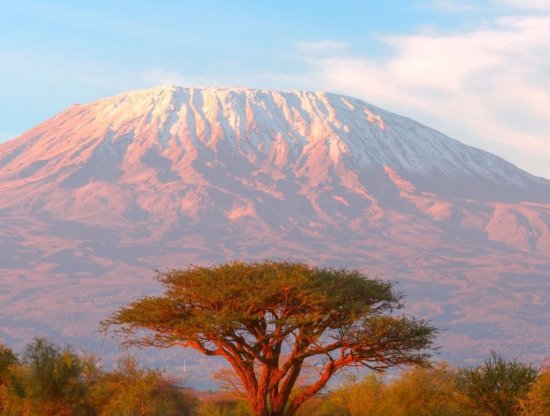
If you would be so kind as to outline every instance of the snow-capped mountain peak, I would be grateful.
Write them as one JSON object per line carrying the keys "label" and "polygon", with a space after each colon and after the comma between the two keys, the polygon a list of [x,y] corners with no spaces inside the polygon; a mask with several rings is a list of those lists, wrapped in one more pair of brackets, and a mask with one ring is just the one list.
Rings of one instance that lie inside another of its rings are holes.
{"label": "snow-capped mountain peak", "polygon": [[[16,178],[31,171],[38,176],[60,171],[55,167],[62,165],[68,175],[77,175],[90,157],[102,158],[113,169],[119,169],[129,180],[138,161],[158,159],[159,163],[170,164],[176,175],[187,172],[194,161],[225,164],[229,174],[240,175],[231,171],[231,162],[237,170],[248,165],[252,174],[257,171],[265,173],[286,171],[311,183],[325,183],[334,181],[334,175],[353,174],[361,181],[361,176],[371,171],[382,172],[388,167],[401,176],[410,179],[421,177],[422,191],[433,191],[433,186],[455,186],[457,192],[464,196],[468,194],[468,186],[463,186],[463,181],[493,183],[496,192],[516,186],[526,191],[531,186],[548,182],[530,175],[492,154],[464,145],[414,121],[388,112],[353,98],[329,93],[296,91],[284,92],[238,88],[184,88],[169,85],[122,94],[85,105],[76,105],[6,145],[0,148],[0,177]],[[47,133],[55,125],[55,134]],[[478,185],[469,189],[475,193]]]}

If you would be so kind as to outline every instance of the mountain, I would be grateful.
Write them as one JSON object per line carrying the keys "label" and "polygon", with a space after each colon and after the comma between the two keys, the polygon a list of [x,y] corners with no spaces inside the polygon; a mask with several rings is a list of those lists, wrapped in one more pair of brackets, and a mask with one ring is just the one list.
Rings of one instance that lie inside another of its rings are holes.
{"label": "mountain", "polygon": [[0,144],[0,256],[0,337],[14,344],[43,333],[78,345],[97,347],[97,323],[119,305],[160,289],[152,279],[155,270],[236,259],[290,258],[325,265],[357,267],[372,275],[399,281],[398,287],[407,293],[408,310],[446,329],[440,338],[445,358],[461,364],[478,360],[492,349],[538,361],[550,355],[547,335],[550,331],[550,181],[531,175],[496,156],[461,143],[427,127],[354,98],[326,93],[207,88],[195,89],[166,86],[119,95],[82,105],[75,105],[5,144]]}

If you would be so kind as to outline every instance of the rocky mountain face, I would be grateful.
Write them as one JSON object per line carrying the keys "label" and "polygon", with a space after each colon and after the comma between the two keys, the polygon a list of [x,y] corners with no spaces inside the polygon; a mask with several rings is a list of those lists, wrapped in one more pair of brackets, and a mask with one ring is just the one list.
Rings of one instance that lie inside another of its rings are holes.
{"label": "rocky mountain face", "polygon": [[127,93],[83,105],[75,105],[7,143],[0,145],[0,338],[14,345],[40,333],[78,345],[98,346],[97,323],[118,306],[159,289],[151,278],[155,270],[238,259],[285,258],[325,265],[357,267],[370,274],[400,282],[397,286],[408,294],[408,312],[430,319],[445,330],[440,338],[444,358],[462,364],[486,355],[491,348],[537,362],[550,355],[550,181],[536,177],[489,153],[465,145],[416,122],[349,97],[326,93],[269,91],[245,89],[190,89],[167,86]]}

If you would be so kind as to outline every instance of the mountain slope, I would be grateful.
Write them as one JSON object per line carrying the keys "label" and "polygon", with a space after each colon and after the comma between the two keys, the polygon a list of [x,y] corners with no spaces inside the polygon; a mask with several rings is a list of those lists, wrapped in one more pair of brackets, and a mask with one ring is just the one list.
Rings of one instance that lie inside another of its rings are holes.
{"label": "mountain slope", "polygon": [[124,94],[72,107],[0,147],[0,271],[9,288],[0,296],[1,336],[21,340],[46,322],[48,332],[58,336],[91,338],[85,334],[114,307],[154,288],[149,280],[154,269],[233,259],[298,258],[317,263],[360,267],[370,273],[400,281],[415,312],[450,330],[441,338],[455,360],[473,359],[492,347],[537,358],[548,354],[545,336],[549,329],[550,181],[532,176],[494,155],[462,144],[426,127],[353,98],[326,93],[269,91],[244,89],[188,89],[166,86]]}

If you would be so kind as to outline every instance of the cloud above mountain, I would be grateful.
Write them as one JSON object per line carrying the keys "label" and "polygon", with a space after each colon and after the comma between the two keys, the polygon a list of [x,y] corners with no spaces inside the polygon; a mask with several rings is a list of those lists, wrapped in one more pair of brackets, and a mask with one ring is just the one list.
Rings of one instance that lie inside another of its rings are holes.
{"label": "cloud above mountain", "polygon": [[[275,8],[262,4],[252,9],[239,4],[190,7],[181,5],[146,7],[136,6],[131,13],[95,9],[92,5],[46,6],[29,3],[5,2],[0,5],[0,24],[6,31],[0,50],[4,65],[0,66],[0,88],[3,94],[0,104],[0,124],[4,131],[21,132],[71,103],[87,101],[131,89],[169,83],[190,86],[240,86],[283,90],[308,89],[350,94],[431,125],[451,136],[493,152],[538,175],[550,177],[550,126],[549,107],[550,65],[547,51],[550,47],[550,2],[546,0],[418,0],[400,3],[398,7],[373,1],[358,2],[345,1],[315,8],[282,2]],[[183,15],[187,24],[181,25]]]}
{"label": "cloud above mountain", "polygon": [[365,38],[366,46],[357,40],[321,38],[294,41],[283,58],[296,63],[290,70],[251,73],[244,76],[226,73],[194,74],[171,69],[153,68],[141,73],[141,80],[148,86],[169,83],[198,86],[267,86],[284,89],[300,88],[349,94],[419,120],[467,143],[493,152],[538,175],[550,178],[550,70],[550,57],[546,52],[550,46],[550,1],[532,1],[496,0],[486,3],[461,3],[450,1],[421,2],[418,7],[431,8],[443,13],[466,15],[484,12],[490,16],[481,23],[475,22],[451,30],[421,25],[415,31],[372,34]]}
{"label": "cloud above mountain", "polygon": [[[320,88],[357,95],[370,101],[428,123],[467,142],[489,149],[500,149],[500,155],[522,166],[531,166],[531,171],[550,178],[550,135],[550,56],[545,52],[550,44],[550,16],[502,17],[483,27],[455,33],[448,33],[427,29],[408,35],[384,35],[380,39],[389,49],[389,54],[381,58],[373,58],[356,54],[351,48],[320,56],[315,49],[301,58],[308,66],[308,72],[301,79],[315,89]],[[533,2],[532,6],[543,6],[543,2]]]}
{"label": "cloud above mountain", "polygon": [[550,0],[494,0],[494,3],[502,5],[507,5],[523,9],[531,10],[550,11]]}

